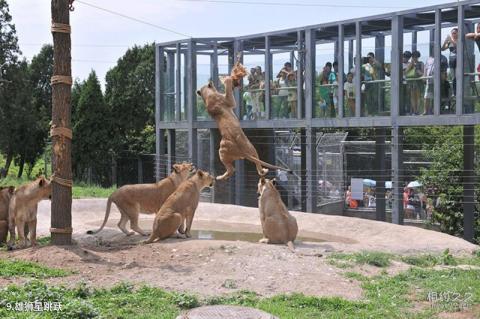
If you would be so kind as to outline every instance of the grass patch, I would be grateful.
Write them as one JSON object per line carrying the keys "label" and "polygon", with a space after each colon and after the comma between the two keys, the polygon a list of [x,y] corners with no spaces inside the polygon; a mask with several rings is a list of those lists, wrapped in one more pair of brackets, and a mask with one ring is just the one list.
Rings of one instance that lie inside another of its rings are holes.
{"label": "grass patch", "polygon": [[387,253],[380,252],[362,251],[364,252],[350,254],[340,253],[334,253],[328,256],[329,263],[340,268],[345,268],[352,267],[355,265],[362,265],[366,264],[378,267],[387,267],[391,264],[390,260],[395,256]]}
{"label": "grass patch", "polygon": [[75,183],[73,187],[72,193],[72,197],[76,199],[81,198],[106,198],[110,196],[116,189],[116,187],[104,188],[100,186],[96,185],[90,185],[83,183]]}
{"label": "grass patch", "polygon": [[[0,317],[30,318],[31,313],[15,313],[7,310],[6,305],[31,300],[59,302],[62,308],[62,312],[51,312],[37,313],[40,318],[175,318],[182,310],[204,305],[238,305],[251,307],[263,310],[283,319],[332,318],[352,319],[363,318],[379,319],[394,318],[431,319],[443,311],[456,311],[461,308],[463,302],[467,306],[480,304],[480,272],[472,270],[449,269],[438,271],[414,267],[404,273],[391,277],[385,274],[370,278],[354,273],[348,273],[350,278],[360,280],[366,298],[357,302],[335,297],[320,298],[299,294],[279,295],[268,298],[262,298],[253,292],[243,291],[223,296],[200,299],[193,294],[168,292],[161,289],[144,286],[136,289],[133,285],[126,283],[119,284],[110,289],[94,289],[83,283],[72,289],[55,286],[48,286],[41,281],[35,280],[22,286],[10,286],[0,290]],[[415,303],[427,304],[424,309],[413,311]],[[444,296],[451,293],[450,300],[437,298],[433,300],[432,296]],[[454,293],[458,294],[456,302],[452,299]]]}
{"label": "grass patch", "polygon": [[[97,185],[89,185],[85,183],[74,183],[72,191],[72,197],[76,199],[83,198],[106,198],[110,196],[116,189],[116,187],[105,188]],[[27,177],[17,178],[9,174],[6,178],[0,179],[0,186],[13,186],[17,187],[32,181],[34,179],[28,179]]]}
{"label": "grass patch", "polygon": [[66,270],[60,269],[49,268],[33,262],[24,261],[18,260],[14,260],[0,259],[0,277],[28,277],[39,278],[62,277],[67,276],[71,274],[71,272]]}

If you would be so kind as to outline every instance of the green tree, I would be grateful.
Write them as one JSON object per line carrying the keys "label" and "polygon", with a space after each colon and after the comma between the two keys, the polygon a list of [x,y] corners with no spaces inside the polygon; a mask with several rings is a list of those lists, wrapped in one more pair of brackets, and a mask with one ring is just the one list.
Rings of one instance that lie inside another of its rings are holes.
{"label": "green tree", "polygon": [[72,153],[74,173],[76,178],[82,178],[90,169],[94,174],[97,182],[101,184],[108,184],[109,180],[110,167],[111,161],[110,151],[112,135],[111,130],[112,119],[110,115],[111,114],[108,106],[105,102],[96,73],[93,70],[86,81],[81,86],[80,93],[75,109],[76,118],[73,124],[73,149]]}
{"label": "green tree", "polygon": [[38,55],[34,56],[29,68],[29,75],[32,91],[32,105],[35,116],[35,125],[31,126],[31,132],[34,142],[28,152],[25,159],[29,167],[28,176],[30,176],[33,167],[35,163],[44,151],[48,137],[51,118],[51,110],[52,106],[51,97],[52,91],[50,83],[51,76],[53,75],[53,47],[50,45],[44,45]]}
{"label": "green tree", "polygon": [[[424,132],[427,137],[426,143],[430,148],[427,152],[428,160],[432,163],[428,168],[422,169],[420,179],[429,197],[435,199],[434,205],[433,220],[439,223],[442,231],[454,235],[459,236],[463,236],[463,136],[462,127],[433,127]],[[480,203],[479,183],[476,186],[476,207],[475,236],[478,242],[480,238],[480,219],[477,212],[480,211]],[[478,155],[475,160],[476,174],[480,174],[480,163]],[[480,139],[477,131],[476,138],[476,154],[480,151]],[[418,140],[414,143],[421,143]],[[480,130],[477,126],[476,131]]]}
{"label": "green tree", "polygon": [[18,54],[20,53],[18,45],[18,39],[16,35],[15,25],[12,22],[12,17],[9,12],[9,8],[6,0],[0,0],[0,123],[2,123],[2,130],[0,130],[0,152],[6,154],[6,162],[5,169],[7,173],[14,156],[13,149],[13,142],[11,139],[11,132],[9,132],[7,123],[11,121],[12,101],[12,94],[8,92],[11,87],[11,81],[14,76],[13,72],[17,70],[11,65],[16,63]]}
{"label": "green tree", "polygon": [[142,152],[151,152],[154,148],[154,139],[151,139],[155,132],[147,128],[155,125],[154,111],[155,91],[155,61],[154,44],[150,44],[142,47],[135,46],[127,51],[123,57],[119,59],[117,65],[106,74],[106,85],[105,98],[112,111],[114,123],[113,127],[114,137],[112,142],[115,152],[118,154],[123,151]]}

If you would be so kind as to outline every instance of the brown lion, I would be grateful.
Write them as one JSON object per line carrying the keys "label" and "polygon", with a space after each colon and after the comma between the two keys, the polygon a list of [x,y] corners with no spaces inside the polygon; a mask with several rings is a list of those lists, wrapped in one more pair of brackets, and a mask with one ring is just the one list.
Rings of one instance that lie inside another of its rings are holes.
{"label": "brown lion", "polygon": [[264,179],[263,177],[259,180],[257,193],[260,195],[259,200],[259,208],[262,228],[264,236],[259,242],[263,243],[280,244],[287,244],[291,250],[295,249],[293,243],[297,235],[298,227],[296,220],[289,212],[282,200],[278,191],[275,186],[275,180]]}
{"label": "brown lion", "polygon": [[109,216],[112,203],[115,203],[120,212],[121,216],[118,226],[127,236],[133,235],[134,231],[130,232],[126,229],[126,222],[130,220],[130,228],[143,236],[149,235],[138,226],[139,213],[152,214],[157,213],[165,201],[177,188],[181,183],[185,181],[194,169],[193,164],[189,163],[173,164],[172,173],[164,179],[156,183],[131,185],[126,185],[121,187],[111,194],[107,202],[105,217],[103,223],[99,229],[94,231],[90,230],[86,234],[95,234],[101,231],[106,224]]}
{"label": "brown lion", "polygon": [[12,186],[5,187],[0,187],[0,244],[5,243],[7,238],[8,232],[8,216],[9,206],[10,200],[13,195],[15,188]]}
{"label": "brown lion", "polygon": [[233,94],[233,80],[231,76],[227,76],[224,81],[225,87],[225,94],[219,93],[211,82],[201,88],[197,93],[204,101],[208,113],[217,123],[222,139],[220,143],[219,155],[222,162],[227,170],[223,175],[217,177],[217,180],[227,179],[233,175],[235,170],[234,165],[234,161],[240,159],[247,159],[255,164],[258,174],[263,177],[269,171],[261,166],[288,171],[288,169],[272,165],[268,163],[261,161],[255,148],[246,136],[241,127],[238,119],[233,110],[237,106]]}
{"label": "brown lion", "polygon": [[[167,200],[156,215],[153,226],[153,230],[150,238],[144,243],[151,243],[156,240],[161,240],[174,235],[177,231],[189,238],[191,237],[190,231],[194,215],[199,202],[201,189],[213,186],[215,180],[213,176],[205,172],[199,170],[191,178],[181,184],[178,188]],[[186,222],[186,227],[184,230],[184,222]]]}
{"label": "brown lion", "polygon": [[20,243],[20,247],[22,248],[27,246],[27,242],[25,226],[28,226],[28,230],[30,233],[30,242],[32,246],[36,246],[36,234],[37,216],[38,202],[45,199],[51,199],[52,187],[50,181],[41,176],[34,181],[19,187],[15,190],[9,204],[9,220],[8,224],[10,235],[8,245],[11,250],[15,243],[15,226],[17,230]]}

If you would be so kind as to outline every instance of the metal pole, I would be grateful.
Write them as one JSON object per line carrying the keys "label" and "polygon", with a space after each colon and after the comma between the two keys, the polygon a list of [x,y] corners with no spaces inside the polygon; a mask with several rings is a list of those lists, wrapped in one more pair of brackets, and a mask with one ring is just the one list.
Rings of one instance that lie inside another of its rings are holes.
{"label": "metal pole", "polygon": [[400,114],[401,104],[401,98],[400,94],[401,90],[403,74],[402,63],[403,53],[403,17],[397,15],[393,17],[392,26],[392,32],[391,71],[391,110],[392,122],[396,122],[396,120]]}
{"label": "metal pole", "polygon": [[475,159],[475,127],[473,126],[464,126],[463,131],[464,160],[463,183],[463,210],[464,218],[463,222],[464,232],[464,239],[473,242],[475,229],[474,228],[475,222],[474,218],[475,206],[475,189],[476,173],[474,165]]}
{"label": "metal pole", "polygon": [[403,174],[403,129],[395,125],[392,129],[392,171],[393,175],[392,182],[393,199],[392,216],[392,223],[402,225],[404,221],[403,194],[403,182],[402,178]]}
{"label": "metal pole", "polygon": [[[435,13],[435,22],[434,37],[435,41],[434,50],[434,70],[441,70],[441,48],[442,44],[441,33],[441,10],[436,8]],[[433,103],[434,101],[433,114],[436,116],[440,115],[441,99],[441,72],[436,71],[433,75],[434,97]]]}
{"label": "metal pole", "polygon": [[186,63],[188,67],[187,84],[186,90],[187,100],[187,117],[189,125],[188,130],[188,155],[193,164],[197,166],[198,165],[197,150],[198,142],[197,133],[197,129],[193,127],[193,124],[196,119],[197,112],[196,111],[196,79],[197,72],[196,67],[197,66],[196,59],[196,43],[191,39],[188,44],[188,53],[186,59]]}
{"label": "metal pole", "polygon": [[181,71],[181,44],[177,42],[176,47],[176,60],[175,65],[176,63],[176,68],[175,73],[176,71],[175,86],[175,121],[180,121],[181,119],[181,103],[182,105],[181,96],[181,92],[182,94],[181,87],[182,76]]}
{"label": "metal pole", "polygon": [[270,51],[270,38],[267,36],[265,36],[265,90],[264,95],[265,93],[265,105],[266,119],[271,119],[271,92],[272,70],[272,57]]}
{"label": "metal pole", "polygon": [[338,36],[337,55],[336,57],[338,65],[338,76],[337,80],[338,84],[337,94],[338,118],[344,118],[344,81],[345,83],[344,74],[344,25],[339,25],[338,30]]}
{"label": "metal pole", "polygon": [[305,118],[307,123],[311,123],[311,119],[313,118],[314,114],[314,109],[315,93],[314,94],[315,85],[315,30],[311,29],[307,29],[305,35],[305,61]]}
{"label": "metal pole", "polygon": [[456,64],[457,62],[456,71],[456,115],[462,115],[464,112],[464,53],[465,31],[464,10],[464,6],[459,4],[458,9],[458,30],[457,51],[456,58],[457,56]]}
{"label": "metal pole", "polygon": [[317,188],[318,184],[316,176],[317,170],[317,159],[316,136],[316,129],[308,127],[310,128],[306,128],[306,179],[307,185],[306,189],[307,193],[306,212],[315,213],[317,209]]}
{"label": "metal pole", "polygon": [[302,31],[297,31],[297,42],[298,42],[297,46],[298,54],[297,77],[297,119],[301,119],[303,112],[303,96],[304,98],[303,89],[303,85],[304,81],[303,77],[304,65],[304,44],[303,35]]}
{"label": "metal pole", "polygon": [[161,163],[163,159],[161,157],[162,153],[164,152],[162,148],[163,142],[163,136],[161,133],[160,124],[163,120],[163,111],[165,107],[164,102],[164,85],[163,81],[164,61],[163,57],[164,55],[164,51],[162,47],[157,47],[156,52],[156,64],[155,83],[156,87],[155,94],[155,110],[156,132],[156,146],[155,169],[155,178],[158,182],[162,177]]}
{"label": "metal pole", "polygon": [[356,45],[355,68],[355,75],[354,79],[355,91],[355,117],[361,117],[362,98],[361,85],[362,87],[361,76],[362,54],[362,33],[361,22],[357,21],[356,24]]}

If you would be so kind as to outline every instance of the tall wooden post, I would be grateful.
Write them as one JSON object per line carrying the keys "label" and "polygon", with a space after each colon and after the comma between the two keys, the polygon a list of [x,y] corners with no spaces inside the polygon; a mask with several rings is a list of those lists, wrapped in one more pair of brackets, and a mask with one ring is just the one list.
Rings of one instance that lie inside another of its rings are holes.
{"label": "tall wooden post", "polygon": [[52,163],[53,167],[51,213],[51,230],[52,245],[70,245],[72,234],[72,220],[71,216],[72,196],[71,144],[72,135],[71,126],[71,87],[72,83],[71,70],[71,40],[70,36],[71,30],[69,23],[69,13],[73,0],[51,0],[52,25],[51,30],[53,35],[54,51],[54,69],[51,81],[52,87],[52,126],[51,130],[52,142]]}

